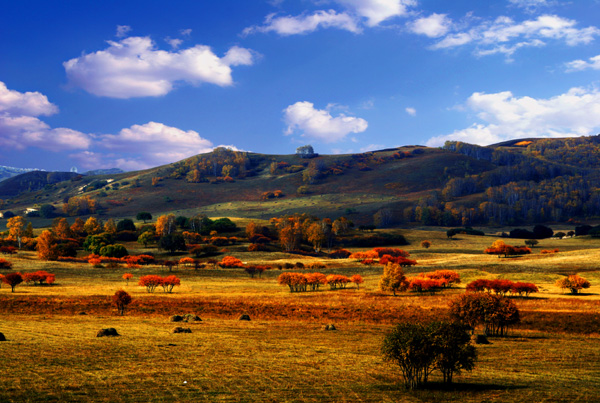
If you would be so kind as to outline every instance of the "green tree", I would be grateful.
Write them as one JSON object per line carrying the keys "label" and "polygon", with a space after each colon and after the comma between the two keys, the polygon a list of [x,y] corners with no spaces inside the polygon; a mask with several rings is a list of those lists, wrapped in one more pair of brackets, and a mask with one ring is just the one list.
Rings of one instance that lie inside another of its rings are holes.
{"label": "green tree", "polygon": [[147,232],[143,232],[138,238],[137,241],[139,244],[143,244],[145,248],[146,247],[151,243],[155,242],[155,235],[154,233],[150,231],[145,231]]}
{"label": "green tree", "polygon": [[118,232],[123,231],[136,231],[136,228],[134,223],[131,219],[125,218],[127,219],[120,220],[117,224],[116,228]]}
{"label": "green tree", "polygon": [[175,251],[186,251],[186,247],[185,240],[183,236],[179,234],[170,234],[161,237],[158,243],[158,247],[163,250],[167,250],[171,254],[175,253]]}
{"label": "green tree", "polygon": [[136,219],[138,220],[142,220],[144,223],[144,225],[147,221],[152,220],[152,214],[148,212],[139,212],[138,214],[137,212]]}

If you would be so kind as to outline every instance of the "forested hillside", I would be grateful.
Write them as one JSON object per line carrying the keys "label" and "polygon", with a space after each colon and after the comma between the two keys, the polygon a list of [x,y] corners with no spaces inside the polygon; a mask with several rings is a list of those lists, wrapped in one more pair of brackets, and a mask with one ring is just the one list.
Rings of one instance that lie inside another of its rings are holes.
{"label": "forested hillside", "polygon": [[60,211],[69,211],[69,215],[78,215],[78,210],[61,208],[73,198],[93,199],[98,213],[116,217],[131,216],[140,211],[161,212],[181,210],[190,214],[203,213],[212,215],[266,218],[283,214],[307,213],[335,218],[346,215],[359,224],[374,224],[380,227],[411,224],[453,226],[478,225],[516,225],[589,219],[600,216],[600,136],[564,139],[523,139],[485,147],[458,142],[447,142],[442,149],[412,146],[348,155],[320,155],[311,152],[286,155],[268,155],[218,148],[210,153],[198,155],[179,162],[143,171],[91,177],[76,176],[59,184],[41,177],[32,182],[31,174],[10,179],[10,192],[4,192],[4,210],[52,204]]}

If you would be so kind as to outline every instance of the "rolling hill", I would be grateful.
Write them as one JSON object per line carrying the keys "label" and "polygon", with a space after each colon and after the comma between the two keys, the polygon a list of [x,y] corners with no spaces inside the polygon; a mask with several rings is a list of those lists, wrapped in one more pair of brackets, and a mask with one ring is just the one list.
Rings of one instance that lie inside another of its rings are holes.
{"label": "rolling hill", "polygon": [[100,206],[99,214],[114,217],[134,216],[138,211],[148,211],[154,214],[169,212],[190,216],[199,213],[215,216],[231,216],[261,218],[304,212],[324,217],[348,215],[357,223],[375,223],[381,226],[394,224],[453,225],[512,225],[586,218],[600,216],[600,137],[594,136],[571,139],[524,139],[483,147],[457,142],[449,142],[442,148],[410,146],[359,154],[315,156],[311,158],[299,155],[268,155],[220,149],[171,164],[142,171],[94,176],[75,175],[58,182],[47,182],[40,188],[31,188],[30,181],[14,178],[10,195],[0,186],[1,197],[10,199],[3,208],[18,211],[35,205],[50,204],[60,205],[71,197],[91,196]]}

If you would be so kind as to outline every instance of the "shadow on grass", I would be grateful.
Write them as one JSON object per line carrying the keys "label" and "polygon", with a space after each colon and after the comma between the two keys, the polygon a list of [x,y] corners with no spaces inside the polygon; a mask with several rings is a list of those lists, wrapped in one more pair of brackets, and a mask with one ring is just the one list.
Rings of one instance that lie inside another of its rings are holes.
{"label": "shadow on grass", "polygon": [[505,385],[490,383],[475,383],[467,382],[463,383],[459,382],[450,384],[446,384],[442,382],[428,382],[425,386],[415,391],[416,392],[438,391],[457,392],[484,392],[497,390],[501,390],[503,391],[524,389],[528,387],[524,385]]}
{"label": "shadow on grass", "polygon": [[429,382],[420,388],[413,390],[406,389],[401,379],[391,383],[387,383],[390,379],[386,377],[381,377],[380,381],[385,382],[378,385],[373,385],[374,388],[382,392],[392,392],[396,391],[401,392],[406,392],[417,395],[423,395],[429,392],[461,392],[482,393],[492,391],[504,391],[526,389],[527,385],[513,385],[489,383],[457,382],[449,384],[441,382]]}

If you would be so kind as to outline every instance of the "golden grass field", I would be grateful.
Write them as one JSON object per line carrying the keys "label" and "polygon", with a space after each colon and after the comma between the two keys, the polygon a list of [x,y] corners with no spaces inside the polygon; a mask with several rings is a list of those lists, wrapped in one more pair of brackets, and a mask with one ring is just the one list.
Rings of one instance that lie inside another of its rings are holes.
{"label": "golden grass field", "polygon": [[[328,266],[323,273],[362,274],[366,281],[358,290],[352,285],[346,290],[292,293],[275,282],[280,270],[266,271],[261,278],[252,279],[240,269],[196,270],[180,267],[173,270],[182,282],[170,295],[158,290],[151,295],[136,283],[141,274],[166,274],[166,269],[151,265],[138,269],[94,269],[90,265],[38,261],[33,252],[22,252],[12,260],[16,271],[46,270],[56,274],[55,286],[18,285],[14,294],[6,284],[0,288],[0,330],[9,341],[0,343],[0,402],[48,401],[159,402],[173,401],[250,402],[600,402],[600,241],[586,238],[542,240],[531,256],[504,259],[481,253],[497,238],[460,235],[449,241],[444,232],[408,230],[404,233],[412,245],[404,247],[419,264],[407,270],[407,275],[444,268],[460,272],[462,286],[433,295],[402,293],[396,297],[379,292],[377,285],[382,271],[381,266],[362,266],[354,261],[317,259],[279,253],[245,252],[245,245],[231,246],[228,253],[250,263],[321,260]],[[474,371],[457,376],[453,388],[444,388],[436,375],[427,389],[406,392],[397,369],[383,361],[379,350],[383,337],[397,321],[445,319],[448,301],[464,291],[464,285],[475,278],[504,278],[537,283],[541,292],[530,298],[514,298],[523,320],[506,338],[491,338],[491,344],[477,347],[479,358]],[[576,272],[593,283],[582,295],[572,296],[553,286],[556,278]],[[109,297],[122,287],[134,298],[124,317],[119,316]],[[204,319],[201,323],[177,324],[168,321],[171,314],[196,313]],[[95,338],[98,329],[114,326],[122,336]],[[192,334],[171,334],[174,326],[191,327]],[[559,248],[559,254],[540,255],[540,250]],[[424,238],[433,242],[428,250],[418,246]],[[121,276],[130,271],[134,276],[127,286]],[[145,251],[133,244],[127,246],[131,254]],[[324,324],[334,323],[338,331],[324,331]],[[253,321],[238,321],[240,314],[248,313]]]}

